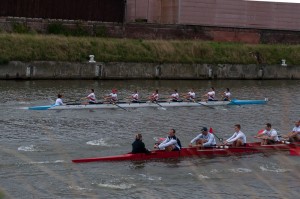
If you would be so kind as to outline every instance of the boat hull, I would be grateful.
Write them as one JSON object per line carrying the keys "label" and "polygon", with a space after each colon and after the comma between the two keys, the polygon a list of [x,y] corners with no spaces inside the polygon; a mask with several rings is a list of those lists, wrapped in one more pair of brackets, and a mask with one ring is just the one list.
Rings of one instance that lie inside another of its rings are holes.
{"label": "boat hull", "polygon": [[199,150],[195,147],[183,148],[179,151],[173,151],[169,152],[162,150],[158,150],[150,152],[152,153],[146,154],[145,153],[135,154],[129,153],[121,155],[101,157],[78,159],[71,160],[75,163],[99,162],[116,161],[141,161],[157,159],[174,159],[186,157],[197,157],[220,156],[240,155],[244,154],[259,153],[277,151],[289,151],[295,145],[287,144],[262,145],[258,142],[256,143],[250,143],[243,147],[216,148],[208,148]]}
{"label": "boat hull", "polygon": [[70,104],[59,106],[52,105],[44,106],[38,106],[30,107],[27,109],[32,110],[58,110],[79,109],[103,109],[134,108],[155,107],[189,107],[210,106],[216,106],[237,105],[258,104],[264,104],[268,101],[262,100],[234,100],[230,101],[208,101],[202,102],[204,101],[194,102],[159,102],[158,104],[149,102],[137,103],[131,103],[121,102],[117,104],[101,104],[103,103],[97,104]]}

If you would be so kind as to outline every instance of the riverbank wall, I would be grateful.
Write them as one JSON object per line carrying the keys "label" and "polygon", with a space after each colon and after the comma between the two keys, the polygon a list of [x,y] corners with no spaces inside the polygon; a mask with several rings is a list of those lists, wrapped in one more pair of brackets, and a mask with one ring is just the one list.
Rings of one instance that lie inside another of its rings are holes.
{"label": "riverbank wall", "polygon": [[57,80],[61,79],[68,80],[74,80],[78,79],[87,80],[89,79],[108,80],[152,79],[159,79],[186,80],[233,79],[256,80],[254,79],[266,80],[271,79],[275,80],[280,79],[300,79],[300,66],[291,66],[283,64],[273,65],[257,65],[217,64],[183,64],[133,63],[124,63],[118,62],[104,63],[100,62],[90,63],[54,62],[48,61],[40,61],[28,62],[12,61],[6,64],[0,65],[0,79],[3,80]]}

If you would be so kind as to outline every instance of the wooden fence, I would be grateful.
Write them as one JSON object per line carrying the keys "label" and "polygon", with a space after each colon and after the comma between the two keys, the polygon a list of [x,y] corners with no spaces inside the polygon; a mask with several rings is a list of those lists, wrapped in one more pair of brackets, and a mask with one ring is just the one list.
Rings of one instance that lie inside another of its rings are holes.
{"label": "wooden fence", "polygon": [[9,16],[14,17],[36,18],[53,19],[80,20],[90,21],[113,22],[117,22],[122,23],[124,20],[125,4],[125,0],[0,0],[0,16],[5,17]]}

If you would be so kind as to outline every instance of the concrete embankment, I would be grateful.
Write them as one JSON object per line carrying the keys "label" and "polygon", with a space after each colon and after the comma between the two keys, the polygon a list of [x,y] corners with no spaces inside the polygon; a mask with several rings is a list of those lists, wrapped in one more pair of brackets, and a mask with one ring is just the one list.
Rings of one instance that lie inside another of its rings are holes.
{"label": "concrete embankment", "polygon": [[265,65],[261,66],[255,65],[243,65],[221,64],[216,65],[206,64],[168,64],[146,63],[103,63],[99,62],[93,63],[81,63],[40,61],[26,62],[13,61],[6,64],[0,65],[0,79],[5,80],[28,80],[51,79],[123,79],[197,79],[201,80],[210,79],[300,79],[300,66]]}

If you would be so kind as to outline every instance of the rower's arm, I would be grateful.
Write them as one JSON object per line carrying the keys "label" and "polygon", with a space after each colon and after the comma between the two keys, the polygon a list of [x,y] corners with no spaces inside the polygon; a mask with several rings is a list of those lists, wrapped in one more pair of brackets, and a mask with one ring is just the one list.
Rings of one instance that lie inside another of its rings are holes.
{"label": "rower's arm", "polygon": [[195,142],[196,141],[201,138],[201,135],[199,135],[197,136],[190,141],[191,144]]}
{"label": "rower's arm", "polygon": [[236,133],[234,133],[231,137],[226,140],[226,142],[232,142],[236,140],[237,139],[239,138],[236,138]]}
{"label": "rower's arm", "polygon": [[177,141],[173,139],[172,139],[168,142],[164,143],[164,142],[159,145],[158,147],[159,149],[163,149],[166,148],[166,147],[177,143]]}

